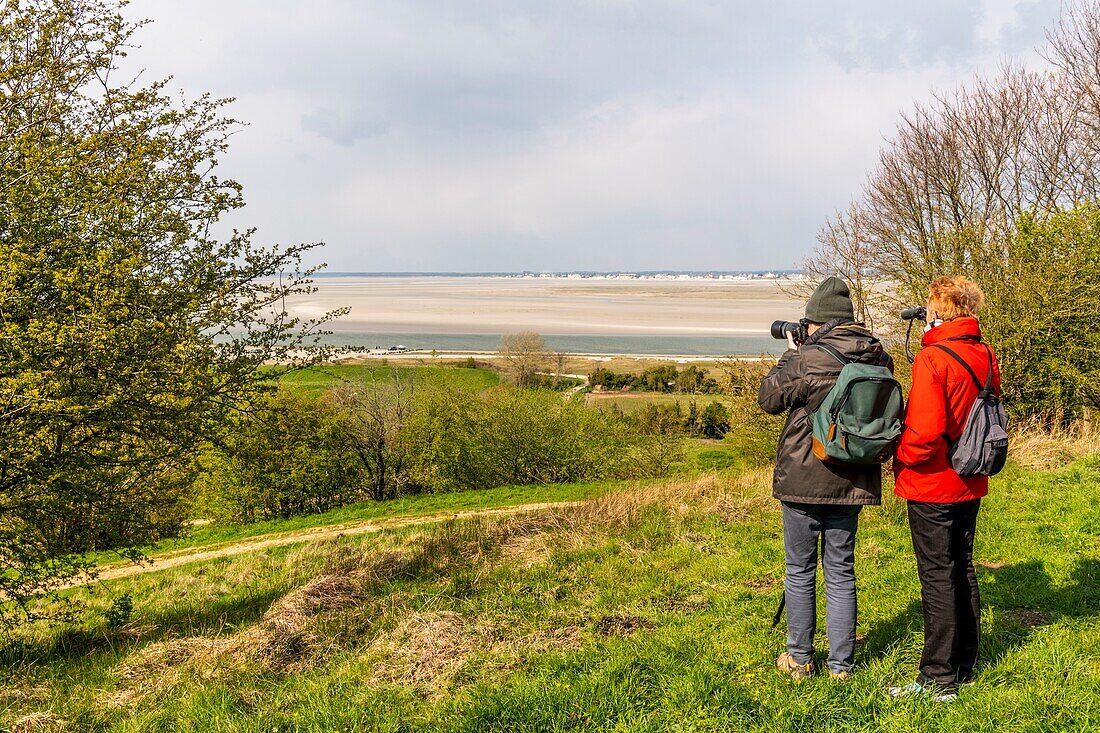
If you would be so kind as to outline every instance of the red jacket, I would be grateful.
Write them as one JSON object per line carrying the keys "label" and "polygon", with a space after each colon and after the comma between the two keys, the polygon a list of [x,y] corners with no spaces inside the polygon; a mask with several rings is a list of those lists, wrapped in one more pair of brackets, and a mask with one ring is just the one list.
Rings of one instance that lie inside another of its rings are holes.
{"label": "red jacket", "polygon": [[[932,345],[940,342],[964,359],[983,383],[988,373],[990,349],[973,338],[980,338],[981,330],[977,318],[967,317],[947,322],[926,333],[912,369],[912,383],[904,429],[894,460],[895,493],[905,499],[924,502],[949,503],[977,499],[988,493],[988,476],[960,477],[952,468],[948,457],[949,443],[960,438],[967,417],[979,390],[966,370],[948,354]],[[995,356],[993,362],[993,388],[999,396],[1001,387],[999,368]],[[971,340],[955,340],[969,336]]]}

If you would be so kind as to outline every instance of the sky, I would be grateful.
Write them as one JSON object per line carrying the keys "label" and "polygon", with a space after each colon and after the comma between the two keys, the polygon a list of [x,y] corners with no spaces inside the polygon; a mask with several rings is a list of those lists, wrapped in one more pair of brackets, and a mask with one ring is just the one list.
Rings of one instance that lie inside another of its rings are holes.
{"label": "sky", "polygon": [[854,198],[904,109],[1012,61],[1041,67],[1044,31],[1058,16],[1061,0],[828,0],[733,1],[611,0],[587,2],[506,0],[134,0],[127,15],[154,21],[139,31],[129,60],[150,80],[171,75],[182,93],[235,97],[229,114],[247,123],[235,133],[219,171],[243,183],[248,206],[228,223],[256,227],[261,243],[326,242],[322,257],[333,271],[761,270],[794,268],[812,249],[823,221]]}

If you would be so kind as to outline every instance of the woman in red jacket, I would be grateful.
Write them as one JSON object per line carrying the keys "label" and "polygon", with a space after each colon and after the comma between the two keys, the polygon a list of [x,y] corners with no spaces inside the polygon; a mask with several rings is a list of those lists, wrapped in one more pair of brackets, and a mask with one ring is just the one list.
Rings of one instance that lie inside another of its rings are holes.
{"label": "woman in red jacket", "polygon": [[908,501],[908,516],[920,581],[925,639],[916,682],[889,691],[895,696],[928,693],[945,702],[955,698],[959,684],[971,679],[978,655],[979,631],[979,591],[973,563],[975,525],[981,499],[988,492],[988,476],[958,476],[949,460],[950,446],[960,438],[968,415],[979,391],[971,374],[948,350],[963,360],[984,383],[991,371],[995,393],[1000,394],[1000,375],[994,352],[981,340],[981,330],[976,315],[984,303],[984,295],[976,284],[962,277],[944,278],[932,282],[927,305],[928,326],[914,364],[905,427],[894,461],[895,493]]}

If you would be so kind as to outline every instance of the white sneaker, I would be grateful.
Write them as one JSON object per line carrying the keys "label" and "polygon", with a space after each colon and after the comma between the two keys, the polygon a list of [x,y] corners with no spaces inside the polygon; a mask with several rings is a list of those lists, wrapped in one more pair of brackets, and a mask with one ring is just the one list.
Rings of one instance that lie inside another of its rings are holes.
{"label": "white sneaker", "polygon": [[957,698],[957,693],[948,691],[940,690],[932,686],[923,685],[915,681],[904,686],[898,687],[891,687],[888,691],[889,695],[894,698],[904,698],[919,695],[931,695],[934,702],[941,703],[954,702]]}

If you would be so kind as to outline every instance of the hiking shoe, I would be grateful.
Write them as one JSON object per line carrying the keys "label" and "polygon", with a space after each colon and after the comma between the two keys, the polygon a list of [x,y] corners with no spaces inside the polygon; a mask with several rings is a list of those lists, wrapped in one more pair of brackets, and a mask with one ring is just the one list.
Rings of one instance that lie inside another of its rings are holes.
{"label": "hiking shoe", "polygon": [[842,682],[848,681],[852,677],[851,671],[846,670],[838,672],[830,669],[829,672],[829,678],[832,680]]}
{"label": "hiking shoe", "polygon": [[780,672],[789,676],[794,680],[799,682],[813,675],[813,666],[811,661],[804,664],[798,664],[788,652],[785,652],[777,658],[776,663],[777,668]]}
{"label": "hiking shoe", "polygon": [[914,681],[904,686],[898,687],[891,687],[888,691],[889,695],[894,698],[904,698],[925,695],[931,696],[933,701],[939,703],[945,703],[952,702],[957,699],[957,693],[953,691]]}

